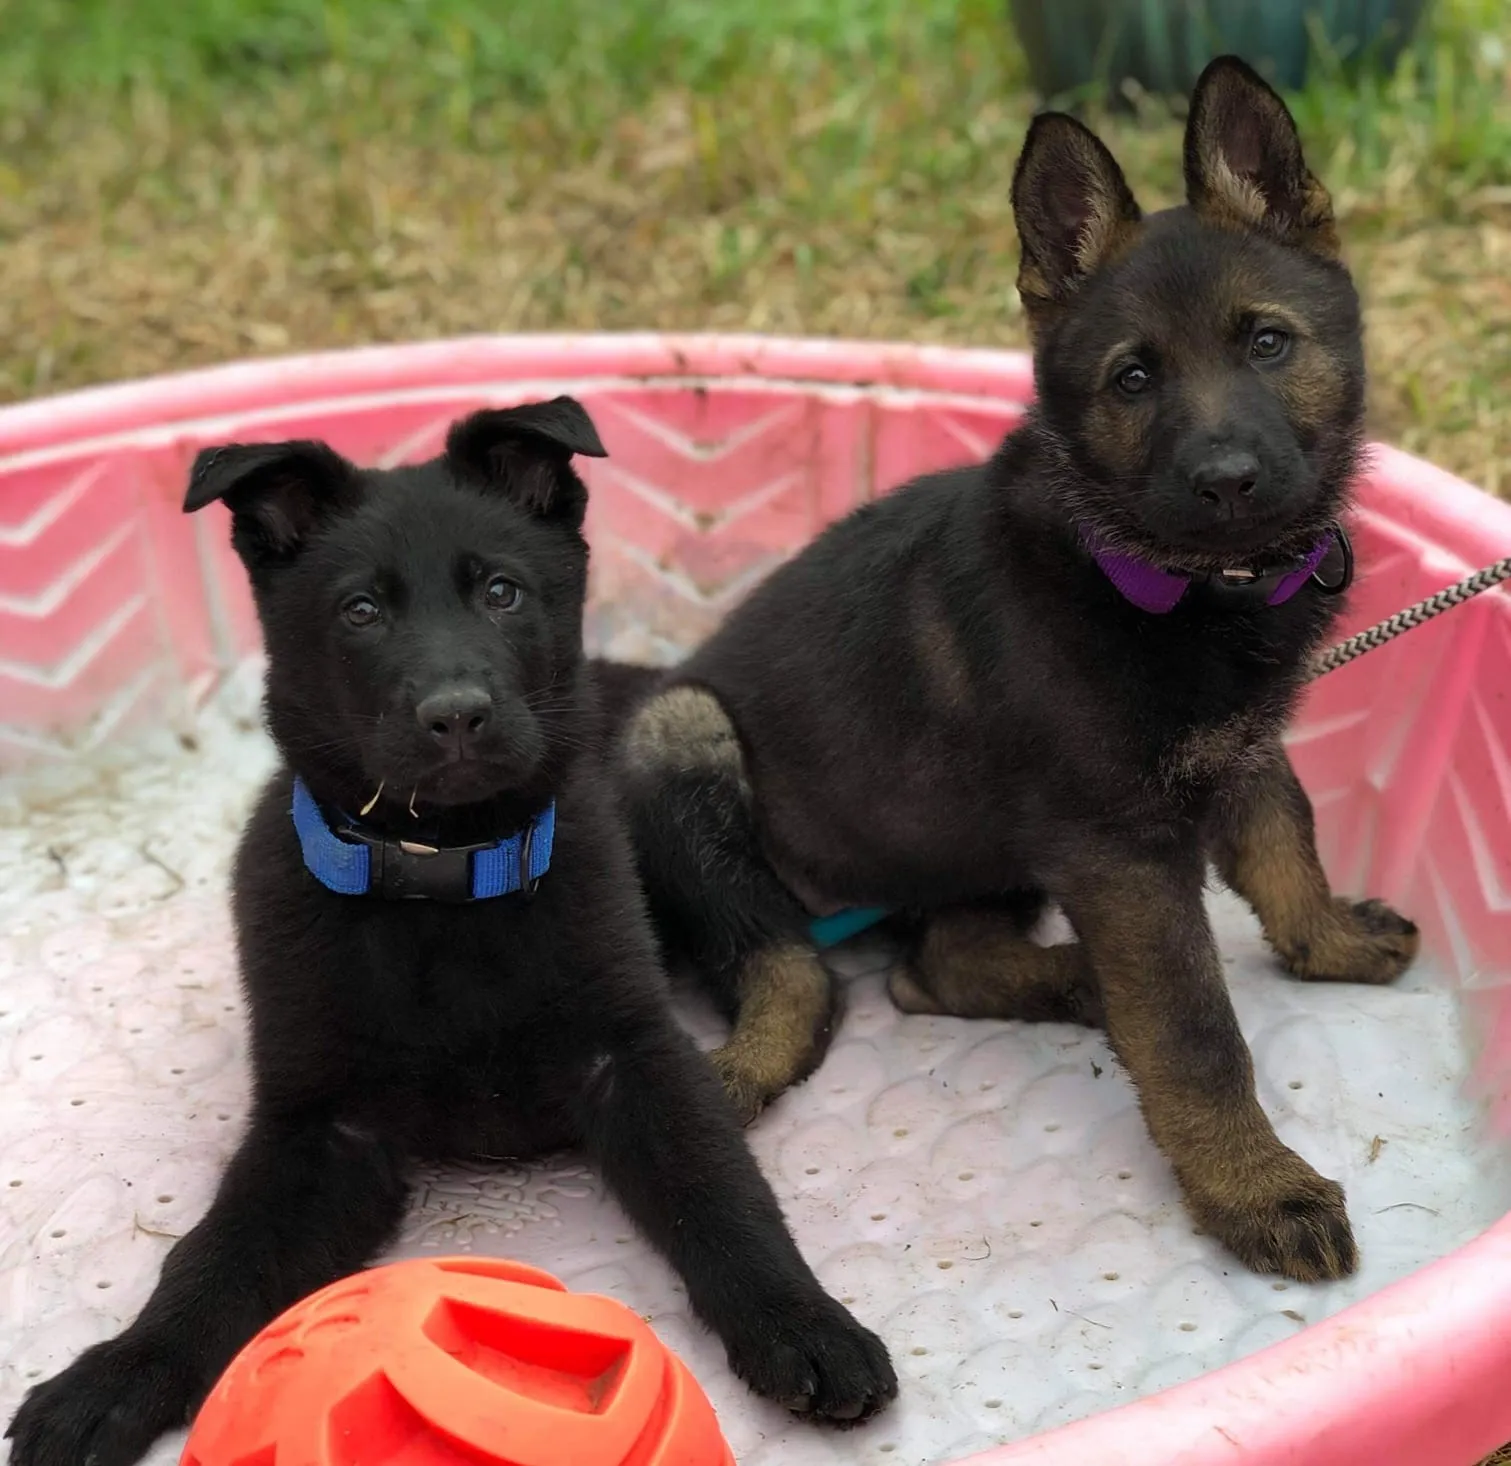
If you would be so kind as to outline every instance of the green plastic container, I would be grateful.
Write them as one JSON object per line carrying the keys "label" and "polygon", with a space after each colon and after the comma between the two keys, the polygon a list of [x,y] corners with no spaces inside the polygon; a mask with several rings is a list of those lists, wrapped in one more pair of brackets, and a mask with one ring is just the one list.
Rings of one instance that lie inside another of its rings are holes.
{"label": "green plastic container", "polygon": [[1237,53],[1283,89],[1302,87],[1319,44],[1331,55],[1349,63],[1362,58],[1389,69],[1412,36],[1427,0],[1011,0],[1012,19],[1028,58],[1033,83],[1043,97],[1056,98],[1105,90],[1116,99],[1129,79],[1149,93],[1178,96],[1189,92],[1206,61],[1219,54]]}

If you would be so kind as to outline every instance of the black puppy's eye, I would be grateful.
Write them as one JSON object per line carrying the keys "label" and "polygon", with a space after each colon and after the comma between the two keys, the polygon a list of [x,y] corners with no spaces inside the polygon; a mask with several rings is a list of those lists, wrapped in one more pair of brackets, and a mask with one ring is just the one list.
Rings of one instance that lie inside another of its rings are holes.
{"label": "black puppy's eye", "polygon": [[1264,362],[1272,362],[1280,360],[1287,352],[1290,344],[1290,337],[1286,332],[1273,328],[1264,328],[1255,332],[1250,341],[1250,355],[1253,360]]}
{"label": "black puppy's eye", "polygon": [[489,608],[494,610],[509,611],[515,609],[519,604],[523,594],[521,588],[515,583],[503,576],[496,576],[488,582],[485,593],[485,599]]}
{"label": "black puppy's eye", "polygon": [[1147,390],[1153,383],[1152,373],[1140,363],[1134,363],[1120,370],[1115,379],[1115,384],[1122,393],[1129,396],[1136,396]]}
{"label": "black puppy's eye", "polygon": [[348,623],[357,628],[371,627],[381,619],[381,611],[377,604],[369,595],[358,595],[350,598],[342,606],[341,613]]}

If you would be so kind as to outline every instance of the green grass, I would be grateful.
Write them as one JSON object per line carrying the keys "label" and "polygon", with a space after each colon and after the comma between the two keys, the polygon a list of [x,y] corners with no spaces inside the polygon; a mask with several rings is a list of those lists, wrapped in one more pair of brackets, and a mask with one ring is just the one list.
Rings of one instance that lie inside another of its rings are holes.
{"label": "green grass", "polygon": [[575,130],[590,132],[668,87],[716,98],[733,80],[776,73],[789,80],[847,72],[862,87],[923,57],[964,61],[983,51],[990,74],[1001,80],[1008,53],[999,6],[974,0],[652,0],[279,0],[5,0],[0,5],[0,107],[31,128],[59,105],[114,106],[143,90],[195,112],[291,85],[306,89],[312,104],[377,110],[409,127],[476,128],[493,140],[500,111],[545,107],[576,115]]}
{"label": "green grass", "polygon": [[[129,126],[165,113],[195,127],[278,99],[267,121],[276,128],[295,94],[300,111],[361,127],[509,153],[538,148],[576,158],[593,155],[614,123],[669,90],[687,92],[701,105],[700,128],[710,151],[732,131],[796,132],[793,153],[822,177],[852,169],[878,148],[890,164],[906,144],[907,160],[941,183],[971,177],[983,153],[1009,145],[1027,103],[1023,62],[1010,34],[1004,0],[235,0],[0,0],[0,122],[11,145],[42,144],[74,119],[113,115]],[[1408,172],[1434,196],[1511,182],[1511,109],[1505,106],[1506,43],[1502,0],[1441,0],[1395,75],[1342,78],[1346,58],[1322,59],[1297,105],[1307,136],[1351,178]]]}

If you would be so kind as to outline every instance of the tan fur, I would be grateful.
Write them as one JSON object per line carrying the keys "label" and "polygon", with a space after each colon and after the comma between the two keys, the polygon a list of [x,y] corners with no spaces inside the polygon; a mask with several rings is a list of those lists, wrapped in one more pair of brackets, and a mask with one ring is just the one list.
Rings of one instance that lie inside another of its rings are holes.
{"label": "tan fur", "polygon": [[1283,371],[1276,375],[1276,389],[1285,402],[1289,416],[1299,429],[1310,432],[1318,431],[1337,416],[1346,375],[1331,354],[1320,344],[1302,337],[1295,344]]}
{"label": "tan fur", "polygon": [[[1075,253],[1077,268],[1085,275],[1106,267],[1128,250],[1136,239],[1140,224],[1118,215],[1111,200],[1101,200],[1083,228]],[[1064,291],[1058,288],[1036,261],[1025,252],[1020,261],[1016,284],[1031,333],[1043,326],[1052,312],[1061,304]]]}
{"label": "tan fur", "polygon": [[699,769],[731,774],[738,779],[742,792],[749,794],[743,753],[733,725],[714,695],[697,687],[678,686],[653,697],[634,713],[623,736],[623,754],[631,769],[641,773],[665,769]]}
{"label": "tan fur", "polygon": [[1197,429],[1220,430],[1226,426],[1229,416],[1229,405],[1232,383],[1225,372],[1203,370],[1199,368],[1185,372],[1183,381],[1184,395],[1192,426]]}
{"label": "tan fur", "polygon": [[1213,225],[1242,232],[1255,231],[1285,236],[1313,252],[1329,258],[1338,258],[1341,248],[1331,198],[1325,187],[1309,170],[1303,170],[1297,217],[1282,220],[1272,215],[1268,200],[1254,181],[1236,172],[1223,154],[1215,123],[1210,123],[1197,134],[1202,164],[1202,190],[1192,201],[1197,213]]}
{"label": "tan fur", "polygon": [[1216,726],[1193,728],[1169,750],[1161,764],[1161,782],[1167,790],[1183,783],[1243,777],[1245,772],[1266,762],[1274,717],[1268,710],[1243,710]]}
{"label": "tan fur", "polygon": [[1136,474],[1143,464],[1146,451],[1144,424],[1144,415],[1128,406],[1109,393],[1101,393],[1094,399],[1086,414],[1084,441],[1102,467],[1112,474],[1122,477]]}
{"label": "tan fur", "polygon": [[[820,1062],[828,1046],[838,1003],[835,982],[809,948],[792,945],[759,950],[747,959],[737,978],[738,1014],[728,1041],[710,1056],[742,1123],[749,1123],[782,1091],[806,1078]],[[751,796],[744,754],[730,718],[714,695],[700,688],[679,685],[654,697],[634,713],[623,736],[623,755],[631,771],[651,775],[671,770],[703,770],[732,776],[747,801]]]}
{"label": "tan fur", "polygon": [[1209,220],[1242,230],[1263,228],[1268,207],[1264,196],[1254,183],[1236,173],[1221,154],[1214,152],[1208,159],[1205,179],[1207,191],[1202,212]]}
{"label": "tan fur", "polygon": [[888,989],[893,1002],[902,1012],[1006,1020],[1074,1022],[1094,1027],[1102,1023],[1101,1001],[1079,944],[1042,947],[1025,938],[1009,918],[991,910],[964,908],[933,915],[906,969],[895,970]]}
{"label": "tan fur", "polygon": [[811,950],[794,945],[766,949],[750,956],[739,976],[740,1011],[729,1040],[710,1056],[743,1123],[750,1123],[771,1100],[813,1072],[827,1049],[835,1016],[836,990],[834,980]]}
{"label": "tan fur", "polygon": [[956,714],[968,713],[972,702],[970,673],[961,648],[942,607],[937,589],[925,579],[914,579],[911,595],[911,638],[916,659],[932,703],[941,710]]}
{"label": "tan fur", "polygon": [[1075,252],[1077,267],[1082,274],[1087,276],[1111,262],[1131,241],[1137,227],[1122,215],[1114,198],[1099,194],[1092,201],[1092,208],[1083,227]]}
{"label": "tan fur", "polygon": [[1274,950],[1292,974],[1308,980],[1382,984],[1399,977],[1417,954],[1420,939],[1415,927],[1376,902],[1355,903],[1333,896],[1317,855],[1310,808],[1281,746],[1270,742],[1261,765],[1226,806],[1214,854],[1224,881],[1253,907]]}
{"label": "tan fur", "polygon": [[1098,977],[1112,1046],[1133,1079],[1151,1135],[1169,1158],[1196,1220],[1257,1271],[1277,1271],[1303,1282],[1340,1277],[1353,1271],[1357,1258],[1341,1189],[1280,1142],[1255,1095],[1253,1065],[1228,999],[1221,963],[1201,905],[1200,890],[1174,891],[1164,870],[1109,866],[1078,895],[1070,911]]}

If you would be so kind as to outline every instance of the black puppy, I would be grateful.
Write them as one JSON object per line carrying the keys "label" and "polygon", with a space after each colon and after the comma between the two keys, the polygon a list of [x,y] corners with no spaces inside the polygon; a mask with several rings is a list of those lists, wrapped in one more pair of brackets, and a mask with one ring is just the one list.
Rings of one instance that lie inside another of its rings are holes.
{"label": "black puppy", "polygon": [[[774,575],[630,716],[623,735],[624,782],[643,878],[668,950],[703,966],[735,1024],[715,1063],[746,1118],[820,1062],[835,1015],[834,985],[814,955],[810,919],[846,907],[914,908],[912,964],[892,994],[904,1010],[1104,1024],[1197,1219],[1255,1269],[1315,1280],[1352,1272],[1357,1258],[1341,1190],[1280,1143],[1260,1106],[1202,901],[1208,860],[1255,909],[1280,960],[1301,979],[1378,983],[1396,978],[1417,951],[1416,928],[1382,905],[1335,899],[1318,864],[1311,810],[1279,740],[1312,654],[1334,616],[1351,553],[1336,523],[1359,459],[1364,393],[1359,303],[1339,252],[1328,195],[1309,171],[1286,106],[1243,62],[1225,57],[1208,67],[1194,93],[1185,140],[1186,206],[1143,217],[1108,149],[1070,116],[1040,115],[1027,136],[1012,191],[1023,256],[1018,284],[1033,330],[1038,403],[987,465],[922,479],[844,519]],[[1080,942],[1046,950],[1025,939],[1024,925],[1050,899],[1064,908]]]}
{"label": "black puppy", "polygon": [[156,1289],[134,1324],[31,1392],[9,1427],[13,1466],[128,1466],[165,1430],[184,1423],[236,1351],[283,1307],[373,1259],[402,1221],[416,1157],[517,1156],[581,1144],[631,1216],[685,1279],[692,1306],[725,1342],[732,1368],[758,1393],[832,1421],[857,1421],[895,1395],[895,1377],[883,1345],[824,1292],[798,1252],[709,1064],[674,1022],[623,830],[602,770],[594,689],[580,652],[587,549],[580,533],[587,493],[569,458],[604,451],[581,405],[562,397],[550,403],[477,413],[451,428],[444,456],[414,468],[363,472],[317,441],[217,448],[196,460],[185,510],[224,500],[233,511],[233,541],[250,574],[267,646],[266,719],[285,762],[262,794],[240,844],[233,884],[239,955],[252,1018],[253,1119],[207,1217],[172,1249]]}

